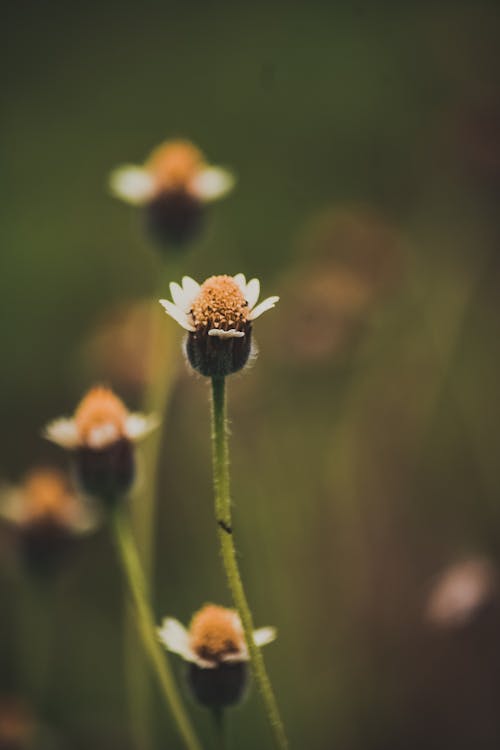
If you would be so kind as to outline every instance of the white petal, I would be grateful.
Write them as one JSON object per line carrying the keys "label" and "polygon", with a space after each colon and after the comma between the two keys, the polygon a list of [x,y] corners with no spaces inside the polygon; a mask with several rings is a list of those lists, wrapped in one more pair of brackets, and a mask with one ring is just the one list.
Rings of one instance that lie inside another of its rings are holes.
{"label": "white petal", "polygon": [[257,646],[261,647],[270,643],[276,639],[277,635],[276,628],[268,626],[254,630],[253,634],[253,638],[254,642]]}
{"label": "white petal", "polygon": [[126,435],[131,440],[138,440],[143,438],[159,426],[159,420],[156,415],[145,415],[141,413],[131,413],[127,418],[125,424]]}
{"label": "white petal", "polygon": [[185,292],[179,284],[175,282],[171,282],[169,286],[171,295],[174,302],[177,307],[187,312],[190,307],[186,307],[185,300]]}
{"label": "white petal", "polygon": [[155,190],[155,181],[151,174],[144,169],[133,165],[126,165],[116,169],[111,173],[109,181],[109,186],[113,195],[133,205],[141,205],[145,203],[153,197]]}
{"label": "white petal", "polygon": [[232,190],[235,184],[235,178],[228,170],[218,167],[207,167],[197,174],[191,183],[191,187],[200,198],[205,201],[209,201],[216,200],[222,197]]}
{"label": "white petal", "polygon": [[160,303],[164,308],[168,315],[172,317],[177,322],[186,330],[190,331],[194,331],[195,329],[189,322],[186,313],[182,310],[177,307],[171,302],[167,300],[160,300]]}
{"label": "white petal", "polygon": [[208,335],[212,337],[216,337],[222,339],[240,338],[244,337],[245,333],[241,331],[234,329],[225,330],[221,329],[214,329],[216,328],[208,330]]}
{"label": "white petal", "polygon": [[120,439],[120,434],[116,425],[110,422],[94,427],[90,430],[86,440],[88,447],[98,450],[102,449],[116,442]]}
{"label": "white petal", "polygon": [[173,618],[165,618],[162,623],[161,627],[157,631],[159,639],[168,650],[181,656],[187,661],[196,662],[196,657],[189,645],[189,634],[186,628],[177,620]]}
{"label": "white petal", "polygon": [[254,320],[268,310],[273,308],[279,300],[279,296],[272,296],[263,301],[252,310],[248,317],[249,320]]}
{"label": "white petal", "polygon": [[63,447],[69,449],[76,448],[79,443],[78,431],[74,419],[60,418],[48,424],[44,431],[43,436],[50,441]]}
{"label": "white petal", "polygon": [[68,504],[65,511],[65,519],[73,532],[79,534],[83,534],[88,533],[96,529],[103,519],[99,511],[95,505],[91,505],[89,500],[85,501],[81,499],[74,498],[74,502]]}
{"label": "white petal", "polygon": [[200,289],[200,286],[195,280],[188,276],[184,276],[182,280],[182,285],[184,293],[184,302],[188,310],[189,309],[193,301],[199,293]]}
{"label": "white petal", "polygon": [[25,505],[25,497],[21,491],[13,487],[2,486],[0,489],[0,517],[12,523],[18,524],[23,522],[26,516]]}
{"label": "white petal", "polygon": [[246,301],[247,301],[249,310],[252,310],[256,304],[259,297],[260,291],[260,282],[257,278],[253,278],[255,279],[250,280],[246,286],[246,289],[244,293]]}
{"label": "white petal", "polygon": [[250,658],[246,646],[238,651],[225,654],[221,657],[221,661],[226,663],[248,661]]}
{"label": "white petal", "polygon": [[233,279],[242,291],[243,295],[245,295],[246,291],[246,278],[244,274],[243,273],[239,273],[233,277]]}

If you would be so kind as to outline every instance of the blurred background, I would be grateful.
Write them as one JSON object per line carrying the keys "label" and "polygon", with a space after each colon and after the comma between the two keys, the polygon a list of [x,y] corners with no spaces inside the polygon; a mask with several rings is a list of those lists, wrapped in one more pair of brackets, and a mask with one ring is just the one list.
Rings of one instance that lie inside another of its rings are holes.
{"label": "blurred background", "polygon": [[[169,613],[185,622],[206,600],[229,605],[212,516],[208,383],[188,372],[181,353],[182,330],[150,311],[172,269],[173,278],[240,272],[261,278],[263,295],[279,294],[282,302],[255,325],[260,354],[252,368],[229,380],[235,534],[257,625],[276,624],[280,638],[265,653],[293,748],[312,750],[488,749],[500,746],[500,532],[499,477],[500,271],[498,205],[500,178],[499,10],[494,2],[391,3],[129,2],[9,3],[3,13],[2,174],[0,281],[1,481],[16,484],[34,464],[65,467],[67,457],[39,437],[43,424],[69,412],[94,381],[108,383],[132,408],[140,408],[156,368],[171,365],[172,388],[163,431],[157,516],[154,604],[158,619]],[[143,749],[126,686],[126,592],[106,528],[85,536],[47,583],[21,565],[12,528],[0,528],[0,748]],[[235,192],[211,210],[203,233],[186,252],[159,251],[145,232],[141,213],[109,197],[106,175],[120,162],[140,163],[159,141],[180,136],[192,139],[212,162],[233,168],[239,179]],[[232,745],[240,750],[270,747],[270,735],[254,692],[231,716]],[[149,741],[153,748],[180,748],[153,682]],[[211,733],[204,710],[192,706],[199,731]]]}

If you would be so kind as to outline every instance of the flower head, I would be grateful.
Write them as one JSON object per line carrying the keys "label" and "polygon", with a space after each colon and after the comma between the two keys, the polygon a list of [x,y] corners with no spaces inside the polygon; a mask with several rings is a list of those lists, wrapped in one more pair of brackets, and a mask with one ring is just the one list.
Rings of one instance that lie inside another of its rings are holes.
{"label": "flower head", "polygon": [[274,306],[280,297],[272,296],[257,304],[260,292],[260,283],[258,279],[253,279],[248,282],[242,273],[232,277],[227,275],[213,276],[209,278],[201,285],[186,275],[182,281],[182,286],[174,282],[169,285],[173,301],[161,299],[160,302],[167,313],[189,332],[186,347],[188,358],[194,369],[206,376],[224,376],[242,369],[247,362],[251,351],[252,321]]}
{"label": "flower head", "polygon": [[[197,699],[205,705],[216,706],[229,705],[239,701],[243,693],[246,681],[246,663],[250,659],[240,619],[235,610],[212,604],[205,604],[192,618],[189,629],[185,628],[178,620],[166,617],[158,631],[160,640],[168,650],[178,654],[186,661],[190,663],[190,685]],[[263,646],[273,641],[277,637],[274,627],[264,627],[254,631],[253,636],[256,645]]]}
{"label": "flower head", "polygon": [[73,489],[67,476],[57,469],[42,467],[30,472],[19,486],[4,488],[0,493],[0,517],[9,522],[17,530],[21,551],[28,565],[35,569],[45,570],[60,560],[61,556],[69,547],[74,537],[92,530],[96,527],[98,520],[97,512],[82,500]]}
{"label": "flower head", "polygon": [[234,178],[230,172],[220,167],[210,166],[199,149],[187,140],[169,140],[157,147],[142,166],[125,165],[116,169],[111,173],[110,182],[111,192],[117,197],[134,205],[141,205],[147,208],[150,227],[161,240],[180,242],[190,239],[198,230],[203,212],[203,206],[208,202],[221,198],[231,190],[234,184]]}
{"label": "flower head", "polygon": [[44,432],[46,438],[62,447],[75,452],[78,476],[85,491],[92,495],[109,498],[125,492],[129,489],[133,481],[135,468],[133,444],[151,432],[157,425],[156,417],[135,413],[130,413],[120,399],[108,388],[97,386],[90,390],[79,404],[72,418],[61,418],[49,423]]}
{"label": "flower head", "polygon": [[96,386],[89,391],[80,402],[72,418],[59,418],[48,424],[45,430],[44,435],[47,439],[67,449],[89,448],[95,450],[102,450],[123,439],[133,442],[147,436],[157,425],[157,419],[152,416],[148,417],[139,413],[130,413],[121,400],[108,388],[101,386]]}

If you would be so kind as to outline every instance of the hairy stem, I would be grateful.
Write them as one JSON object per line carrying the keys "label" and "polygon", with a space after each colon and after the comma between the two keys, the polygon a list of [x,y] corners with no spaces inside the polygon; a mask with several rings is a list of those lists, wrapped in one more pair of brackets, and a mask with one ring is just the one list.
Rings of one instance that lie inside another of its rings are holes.
{"label": "hairy stem", "polygon": [[282,750],[288,749],[288,743],[276,700],[260,649],[254,642],[253,637],[254,626],[251,611],[248,604],[239,569],[233,537],[230,492],[228,437],[226,414],[225,381],[224,377],[213,377],[212,382],[212,435],[216,522],[223,561],[228,582],[235,606],[241,619],[248,648],[253,675],[261,695],[269,722],[271,726],[276,747]]}

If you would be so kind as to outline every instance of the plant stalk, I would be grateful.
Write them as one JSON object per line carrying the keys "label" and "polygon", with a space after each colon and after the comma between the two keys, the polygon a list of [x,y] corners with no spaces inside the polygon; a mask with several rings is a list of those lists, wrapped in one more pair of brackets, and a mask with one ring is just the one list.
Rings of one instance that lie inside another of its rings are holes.
{"label": "plant stalk", "polygon": [[275,746],[281,750],[287,750],[289,746],[276,700],[260,649],[254,642],[253,637],[254,625],[239,569],[233,535],[230,493],[228,434],[226,414],[225,377],[212,377],[212,437],[215,502],[215,512],[220,546],[225,570],[230,590],[243,627],[253,674],[262,698],[265,710],[273,735]]}
{"label": "plant stalk", "polygon": [[174,719],[179,734],[187,750],[201,750],[200,744],[186,712],[175,683],[166,652],[161,647],[156,632],[156,625],[153,613],[146,594],[147,588],[135,542],[132,535],[130,525],[122,510],[119,506],[114,512],[113,519],[113,530],[119,555],[136,612],[138,627],[145,651],[155,672],[167,705]]}

